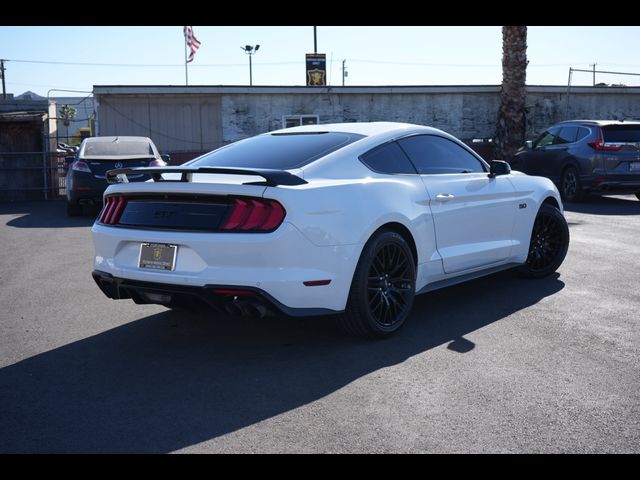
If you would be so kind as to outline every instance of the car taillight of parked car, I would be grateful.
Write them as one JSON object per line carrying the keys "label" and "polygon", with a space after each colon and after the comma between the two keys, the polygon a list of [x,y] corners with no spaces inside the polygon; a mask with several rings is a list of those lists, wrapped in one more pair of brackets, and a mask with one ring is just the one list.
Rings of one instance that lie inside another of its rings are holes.
{"label": "car taillight of parked car", "polygon": [[153,159],[148,165],[150,167],[162,167],[167,166],[167,163],[165,161],[157,159]]}
{"label": "car taillight of parked car", "polygon": [[221,228],[227,231],[262,231],[266,232],[274,230],[282,223],[286,214],[285,210],[280,203],[274,200],[246,198],[235,198],[231,213]]}
{"label": "car taillight of parked car", "polygon": [[602,131],[599,127],[598,130],[598,139],[594,142],[590,142],[588,145],[598,151],[619,151],[622,147],[622,145],[608,145],[604,143]]}
{"label": "car taillight of parked car", "polygon": [[89,167],[85,162],[78,160],[76,161],[75,161],[71,164],[71,168],[72,170],[82,172],[91,173],[91,171]]}
{"label": "car taillight of parked car", "polygon": [[99,218],[99,223],[110,225],[117,224],[127,204],[127,199],[122,196],[110,196],[105,199],[105,204]]}

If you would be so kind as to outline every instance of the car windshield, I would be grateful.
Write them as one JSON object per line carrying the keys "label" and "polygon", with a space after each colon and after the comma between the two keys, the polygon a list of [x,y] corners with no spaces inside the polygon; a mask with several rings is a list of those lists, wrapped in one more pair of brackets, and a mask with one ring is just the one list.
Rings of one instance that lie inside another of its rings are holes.
{"label": "car windshield", "polygon": [[610,126],[606,126],[602,128],[603,134],[603,139],[605,143],[635,143],[640,142],[640,125],[612,125]]}
{"label": "car windshield", "polygon": [[298,168],[339,149],[364,137],[357,134],[337,132],[311,132],[307,133],[277,133],[258,136],[242,140],[209,153],[188,164],[192,166],[224,166],[231,167],[277,169],[282,170]]}
{"label": "car windshield", "polygon": [[120,142],[88,142],[84,149],[84,156],[99,156],[112,155],[116,156],[127,155],[148,155],[153,156],[153,151],[150,144],[151,143],[139,141],[124,141]]}

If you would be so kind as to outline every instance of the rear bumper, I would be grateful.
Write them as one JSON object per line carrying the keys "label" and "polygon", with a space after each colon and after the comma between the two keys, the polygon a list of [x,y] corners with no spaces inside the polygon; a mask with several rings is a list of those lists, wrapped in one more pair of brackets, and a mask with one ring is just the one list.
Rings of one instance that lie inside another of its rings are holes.
{"label": "rear bumper", "polygon": [[108,185],[105,179],[99,179],[88,173],[74,171],[68,176],[67,195],[68,201],[72,203],[102,203],[102,197]]}
{"label": "rear bumper", "polygon": [[[294,226],[285,222],[274,232],[262,234],[240,233],[218,233],[146,230],[94,224],[92,232],[96,253],[94,260],[94,270],[131,282],[146,282],[179,288],[206,288],[213,285],[256,290],[268,295],[283,313],[300,310],[340,312],[344,310],[362,245],[317,246],[312,243]],[[178,245],[174,271],[159,271],[139,268],[138,264],[141,244],[146,242]],[[308,286],[303,282],[329,280],[330,284]]]}
{"label": "rear bumper", "polygon": [[604,173],[582,179],[584,189],[594,193],[609,193],[630,194],[640,192],[640,173],[626,174],[608,174]]}
{"label": "rear bumper", "polygon": [[243,287],[242,291],[247,295],[239,295],[231,293],[236,290],[238,286],[221,285],[187,286],[139,281],[115,277],[108,273],[94,270],[92,276],[97,285],[108,298],[115,299],[131,299],[135,302],[141,304],[155,303],[194,306],[198,304],[207,306],[221,312],[229,312],[229,305],[233,304],[238,311],[243,304],[262,305],[268,312],[292,316],[316,316],[340,313],[334,310],[319,308],[291,308],[281,303],[266,292],[256,287]]}

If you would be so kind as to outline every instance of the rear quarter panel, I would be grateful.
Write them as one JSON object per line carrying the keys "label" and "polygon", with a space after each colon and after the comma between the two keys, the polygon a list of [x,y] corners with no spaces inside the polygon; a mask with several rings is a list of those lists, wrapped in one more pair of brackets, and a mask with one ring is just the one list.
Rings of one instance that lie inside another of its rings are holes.
{"label": "rear quarter panel", "polygon": [[380,176],[372,172],[370,177],[354,180],[310,180],[309,184],[298,187],[282,188],[267,188],[263,196],[279,200],[288,212],[285,221],[292,223],[297,228],[313,243],[318,246],[363,245],[380,226],[392,222],[400,223],[410,231],[417,246],[419,264],[436,255],[433,225],[428,203],[428,197],[420,178],[416,176],[408,175]]}

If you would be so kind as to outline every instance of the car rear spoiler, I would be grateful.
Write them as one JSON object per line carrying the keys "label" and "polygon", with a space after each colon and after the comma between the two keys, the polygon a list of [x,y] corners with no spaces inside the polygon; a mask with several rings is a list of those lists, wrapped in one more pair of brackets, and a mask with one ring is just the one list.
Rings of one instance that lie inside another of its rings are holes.
{"label": "car rear spoiler", "polygon": [[[192,182],[192,174],[220,174],[254,176],[260,176],[266,180],[259,183],[268,186],[273,186],[284,185],[291,186],[300,185],[308,183],[303,179],[284,170],[266,169],[244,169],[229,167],[211,167],[168,166],[164,167],[134,167],[114,169],[106,171],[106,179],[109,184],[122,183],[129,183],[128,175],[135,175],[146,174],[151,176],[155,182],[164,181],[169,181]],[[162,177],[162,173],[180,173],[182,177],[178,180],[167,180]]]}

